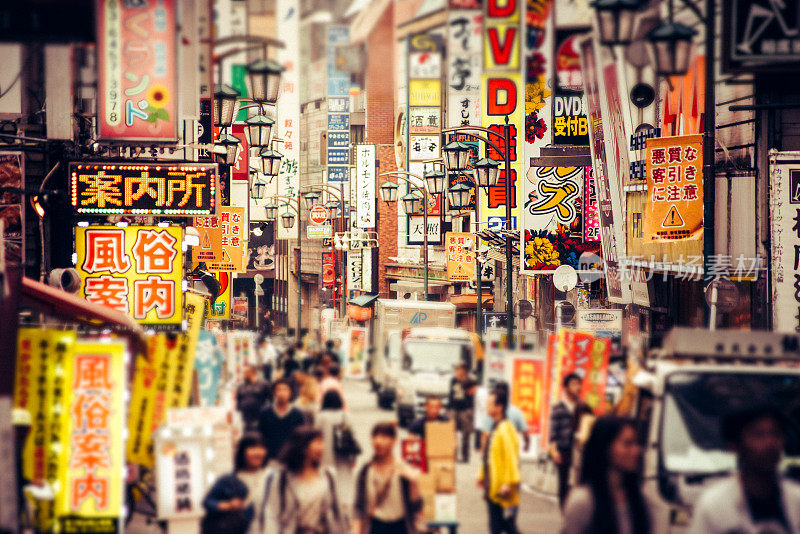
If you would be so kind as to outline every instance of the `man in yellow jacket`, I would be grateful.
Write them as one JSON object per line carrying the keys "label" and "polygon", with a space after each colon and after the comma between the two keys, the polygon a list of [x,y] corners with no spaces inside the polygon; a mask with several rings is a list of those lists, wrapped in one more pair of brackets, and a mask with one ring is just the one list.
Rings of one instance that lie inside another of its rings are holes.
{"label": "man in yellow jacket", "polygon": [[479,484],[483,487],[488,505],[490,528],[490,534],[517,534],[516,520],[519,502],[520,471],[519,462],[519,438],[515,427],[506,418],[506,411],[508,404],[508,393],[504,390],[495,390],[489,394],[487,410],[494,423],[484,454],[482,470],[479,476]]}

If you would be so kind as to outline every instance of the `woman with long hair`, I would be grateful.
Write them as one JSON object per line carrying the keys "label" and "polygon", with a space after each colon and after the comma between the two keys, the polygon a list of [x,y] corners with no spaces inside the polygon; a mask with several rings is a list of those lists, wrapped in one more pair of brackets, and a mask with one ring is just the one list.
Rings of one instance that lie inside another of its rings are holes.
{"label": "woman with long hair", "polygon": [[564,512],[564,534],[649,534],[651,530],[651,521],[647,505],[641,490],[638,474],[642,451],[635,422],[628,419],[613,417],[602,417],[597,419],[584,448],[580,476],[580,485],[572,489],[566,501]]}
{"label": "woman with long hair", "polygon": [[354,489],[353,472],[356,458],[351,455],[342,455],[341,451],[337,451],[337,439],[342,442],[341,435],[349,429],[352,434],[352,422],[344,407],[344,402],[338,390],[330,389],[323,395],[320,409],[315,420],[315,428],[319,429],[322,433],[324,445],[324,450],[321,464],[323,468],[332,468],[337,476],[337,487],[344,503],[352,502]]}
{"label": "woman with long hair", "polygon": [[237,447],[234,462],[234,472],[220,477],[209,491],[203,502],[207,513],[202,524],[202,534],[240,534],[245,533],[254,534],[258,532],[258,526],[254,520],[255,510],[262,505],[267,474],[267,450],[260,434],[256,432],[247,432],[241,439]]}
{"label": "woman with long hair", "polygon": [[277,476],[272,480],[263,512],[263,534],[344,534],[347,530],[340,499],[337,492],[335,475],[332,470],[321,468],[324,445],[322,431],[308,426],[301,426],[294,430],[285,444],[280,456],[282,467]]}

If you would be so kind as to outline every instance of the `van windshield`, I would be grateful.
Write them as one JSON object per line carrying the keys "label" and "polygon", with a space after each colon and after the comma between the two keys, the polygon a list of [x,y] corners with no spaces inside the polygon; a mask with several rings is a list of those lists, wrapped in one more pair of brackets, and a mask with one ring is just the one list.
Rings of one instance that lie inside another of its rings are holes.
{"label": "van windshield", "polygon": [[405,345],[406,365],[410,364],[410,372],[434,372],[443,373],[452,372],[455,365],[464,361],[463,356],[467,353],[468,346],[456,342],[424,341],[408,340]]}
{"label": "van windshield", "polygon": [[668,472],[693,475],[722,474],[732,471],[736,466],[734,455],[728,451],[721,433],[721,419],[730,411],[760,404],[769,404],[780,408],[790,423],[786,437],[786,452],[783,468],[797,464],[800,459],[800,375],[783,374],[705,373],[673,373],[666,382],[664,411],[661,432],[662,451],[664,466]]}

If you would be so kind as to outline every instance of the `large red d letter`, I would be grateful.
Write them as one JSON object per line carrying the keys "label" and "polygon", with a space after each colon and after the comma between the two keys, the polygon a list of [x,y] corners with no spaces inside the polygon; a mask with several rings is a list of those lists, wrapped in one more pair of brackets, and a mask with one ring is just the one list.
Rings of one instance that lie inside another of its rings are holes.
{"label": "large red d letter", "polygon": [[487,115],[493,116],[514,114],[517,104],[517,91],[516,85],[512,80],[505,78],[494,78],[488,80],[487,89],[487,105]]}
{"label": "large red d letter", "polygon": [[517,0],[488,0],[487,9],[487,18],[507,18],[512,16],[516,10],[517,4]]}

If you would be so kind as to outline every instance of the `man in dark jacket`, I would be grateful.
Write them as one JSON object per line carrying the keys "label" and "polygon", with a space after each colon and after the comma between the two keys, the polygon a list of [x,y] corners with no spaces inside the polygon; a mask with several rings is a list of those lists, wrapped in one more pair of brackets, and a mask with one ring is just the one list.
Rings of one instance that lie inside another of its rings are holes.
{"label": "man in dark jacket", "polygon": [[272,389],[273,401],[272,406],[261,411],[258,422],[258,427],[267,448],[269,460],[275,459],[280,454],[284,444],[294,429],[304,424],[305,420],[302,411],[291,405],[292,391],[290,383],[284,379],[274,382]]}
{"label": "man in dark jacket", "polygon": [[443,405],[441,397],[430,396],[426,398],[424,409],[424,414],[414,421],[408,428],[409,433],[420,436],[424,441],[425,437],[426,422],[447,421],[450,419],[442,412]]}
{"label": "man in dark jacket", "polygon": [[477,388],[477,382],[470,376],[466,365],[462,363],[456,366],[450,385],[449,396],[449,407],[452,412],[452,416],[456,422],[457,431],[461,435],[460,448],[461,462],[469,463],[470,445],[470,436],[473,431],[474,423],[474,399]]}
{"label": "man in dark jacket", "polygon": [[246,426],[252,429],[257,423],[259,414],[270,396],[270,389],[268,383],[259,377],[255,368],[250,365],[245,365],[243,373],[244,379],[243,383],[238,386],[236,394],[237,400],[237,408],[241,413]]}

